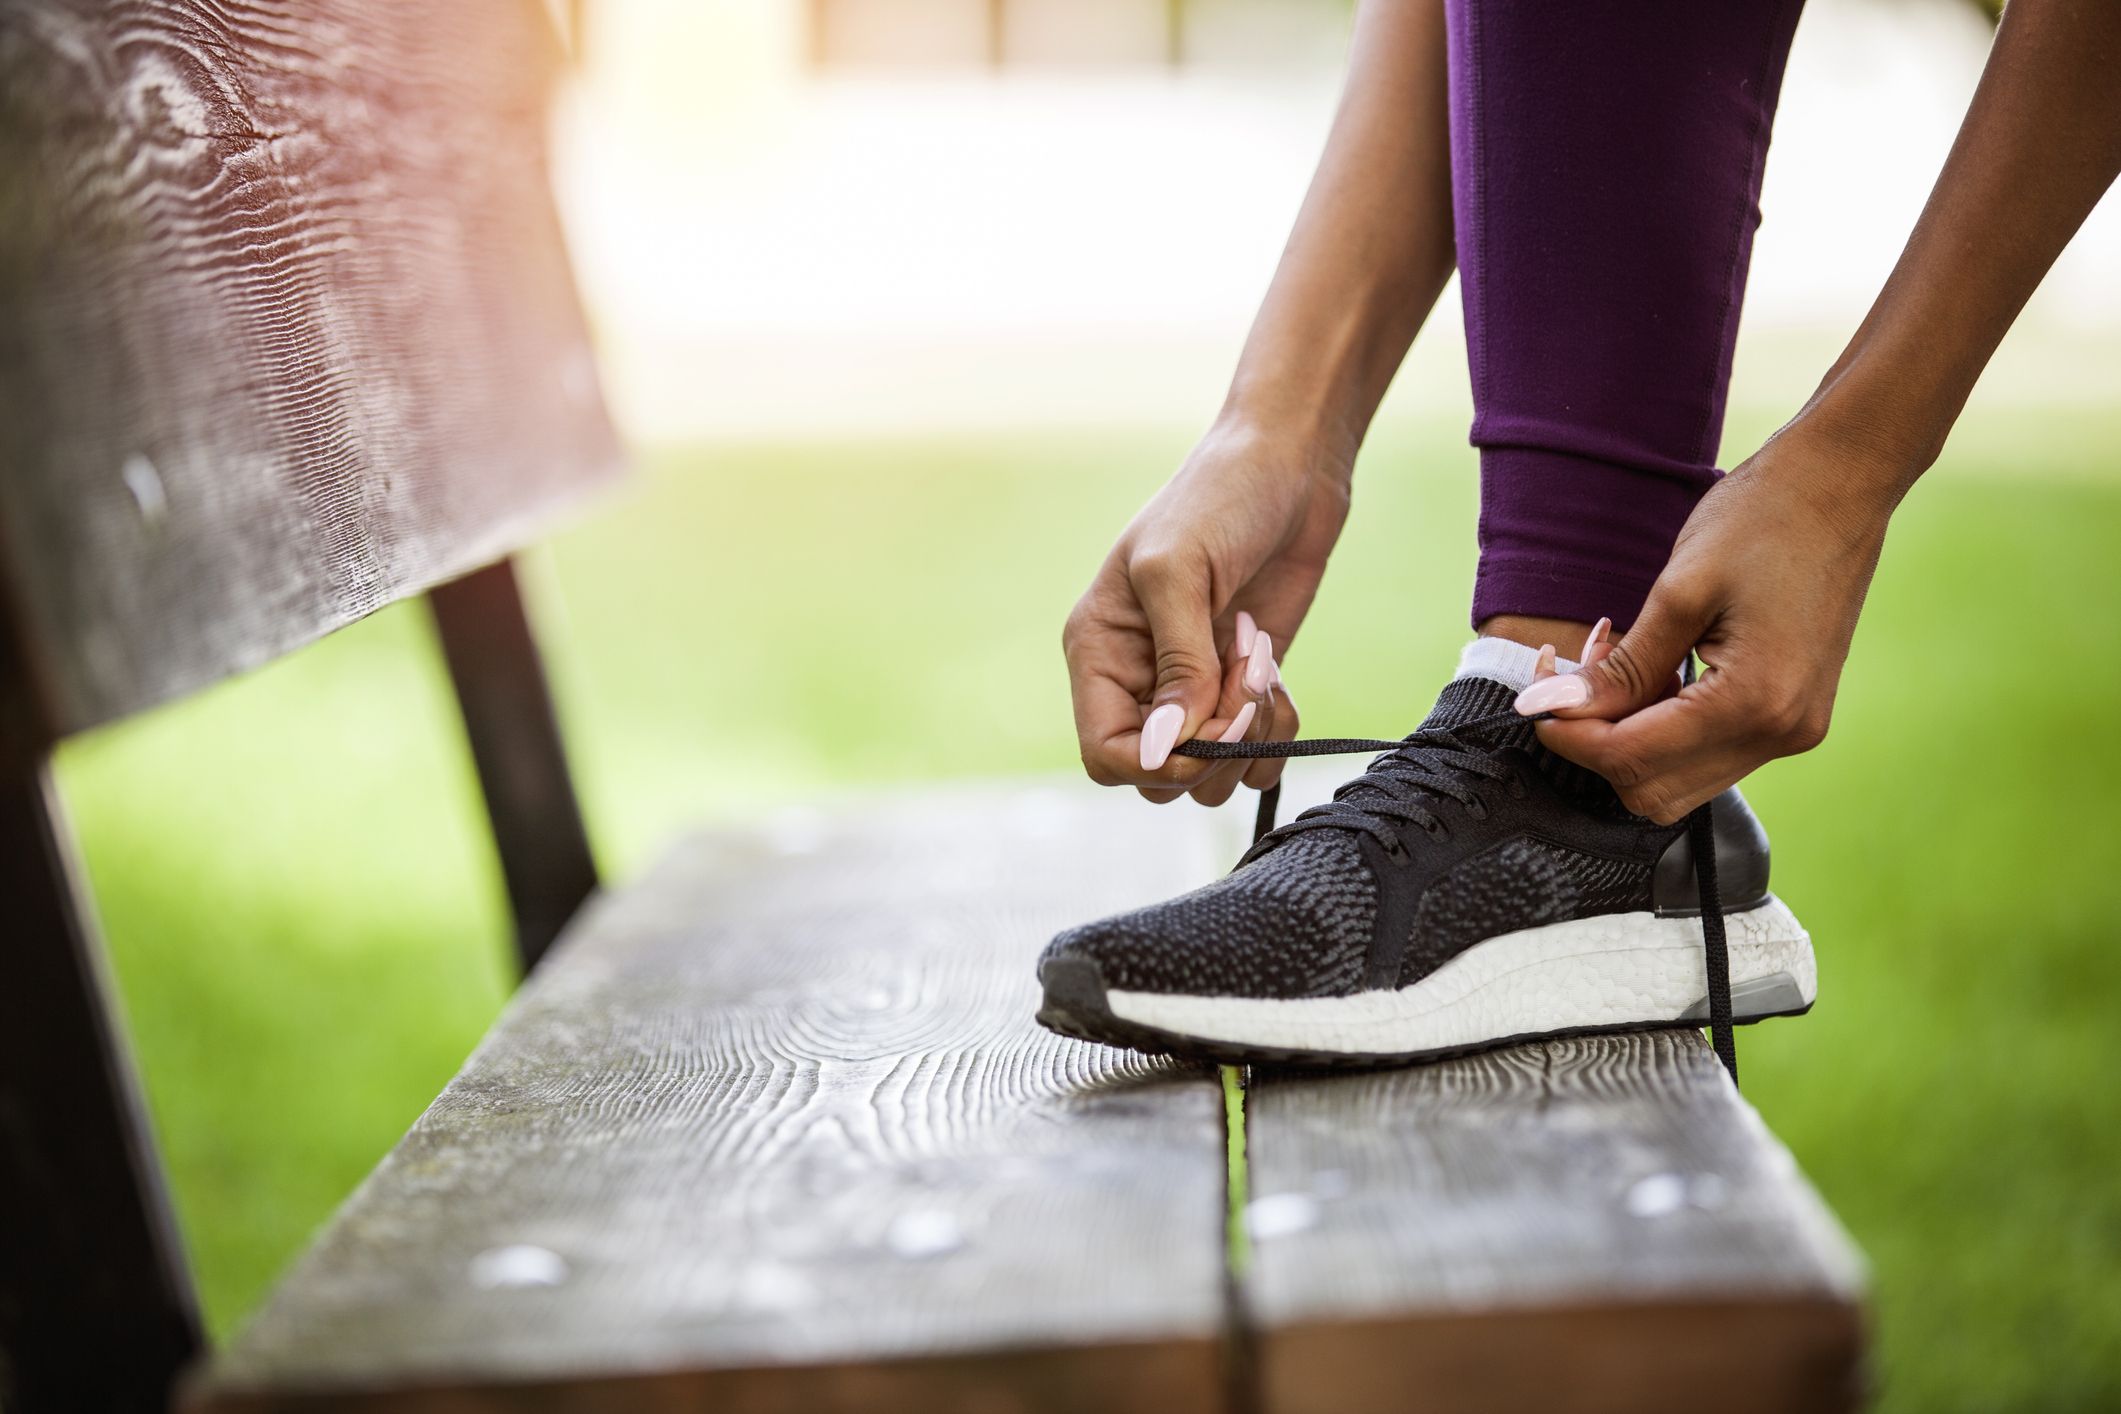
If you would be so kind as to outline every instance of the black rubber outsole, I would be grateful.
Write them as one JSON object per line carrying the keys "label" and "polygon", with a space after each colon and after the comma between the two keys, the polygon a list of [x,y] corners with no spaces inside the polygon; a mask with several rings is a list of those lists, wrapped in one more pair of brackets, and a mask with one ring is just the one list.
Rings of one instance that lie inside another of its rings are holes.
{"label": "black rubber outsole", "polygon": [[[1450,1047],[1403,1053],[1326,1052],[1229,1042],[1191,1036],[1125,1020],[1111,1013],[1103,980],[1095,964],[1084,958],[1050,958],[1039,970],[1045,998],[1036,1018],[1043,1027],[1065,1036],[1144,1053],[1234,1065],[1267,1065],[1316,1070],[1357,1070],[1387,1068],[1441,1061],[1531,1042],[1584,1036],[1680,1029],[1703,1030],[1702,1021],[1673,1019],[1565,1028],[1497,1037]],[[1748,1025],[1774,1017],[1803,1015],[1812,1008],[1809,1003],[1802,1007],[1733,1017],[1733,1025]]]}

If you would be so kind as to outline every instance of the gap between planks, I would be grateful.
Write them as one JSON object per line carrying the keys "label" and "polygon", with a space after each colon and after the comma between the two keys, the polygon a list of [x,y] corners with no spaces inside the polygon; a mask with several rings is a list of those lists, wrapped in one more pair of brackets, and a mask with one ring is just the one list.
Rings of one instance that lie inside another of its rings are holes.
{"label": "gap between planks", "polygon": [[1222,1339],[1225,1414],[1263,1414],[1266,1394],[1260,1376],[1257,1332],[1247,1296],[1247,1282],[1252,1253],[1248,1219],[1250,1180],[1246,1110],[1249,1068],[1225,1065],[1218,1067],[1223,1099],[1225,1149],[1224,1280]]}

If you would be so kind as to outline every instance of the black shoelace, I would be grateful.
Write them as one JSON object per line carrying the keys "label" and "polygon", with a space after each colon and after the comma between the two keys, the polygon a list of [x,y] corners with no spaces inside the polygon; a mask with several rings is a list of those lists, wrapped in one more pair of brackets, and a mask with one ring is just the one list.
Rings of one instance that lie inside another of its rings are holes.
{"label": "black shoelace", "polygon": [[[1240,864],[1256,858],[1269,844],[1309,829],[1338,828],[1368,833],[1395,856],[1404,849],[1393,822],[1403,822],[1438,837],[1446,826],[1424,800],[1456,800],[1480,817],[1486,813],[1475,783],[1485,780],[1503,784],[1515,794],[1524,789],[1515,774],[1470,737],[1492,726],[1521,724],[1526,720],[1509,711],[1448,728],[1422,729],[1401,740],[1339,738],[1278,742],[1189,741],[1176,747],[1173,753],[1199,759],[1292,758],[1368,752],[1383,752],[1364,774],[1340,788],[1332,801],[1308,810],[1286,824],[1277,826],[1280,783],[1260,791],[1252,844]],[[1725,925],[1715,867],[1713,799],[1690,812],[1686,827],[1694,861],[1703,935],[1712,1046],[1736,1086],[1738,1079]]]}

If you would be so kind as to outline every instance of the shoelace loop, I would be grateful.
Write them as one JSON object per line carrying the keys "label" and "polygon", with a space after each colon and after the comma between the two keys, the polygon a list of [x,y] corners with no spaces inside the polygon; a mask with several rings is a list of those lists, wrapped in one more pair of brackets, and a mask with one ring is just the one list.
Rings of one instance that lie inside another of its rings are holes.
{"label": "shoelace loop", "polygon": [[1262,816],[1246,861],[1263,853],[1270,840],[1277,842],[1312,829],[1337,828],[1368,834],[1394,854],[1402,849],[1394,822],[1412,825],[1435,837],[1448,832],[1448,823],[1430,806],[1453,799],[1480,819],[1487,811],[1476,782],[1520,786],[1514,773],[1471,737],[1487,727],[1521,722],[1513,712],[1479,719],[1455,727],[1422,729],[1399,741],[1372,739],[1327,739],[1282,743],[1188,743],[1177,750],[1196,757],[1301,756],[1381,751],[1362,775],[1342,786],[1330,802],[1309,809],[1288,823],[1275,827],[1270,814]]}
{"label": "shoelace loop", "polygon": [[[1272,836],[1276,842],[1308,829],[1339,828],[1366,832],[1393,850],[1400,844],[1388,821],[1403,820],[1430,831],[1442,822],[1420,797],[1472,801],[1477,793],[1449,773],[1500,780],[1515,776],[1463,737],[1493,724],[1526,721],[1512,712],[1477,719],[1453,728],[1420,730],[1404,739],[1330,738],[1277,742],[1234,742],[1190,741],[1177,746],[1173,753],[1199,759],[1288,758],[1380,752],[1365,773],[1337,790],[1333,801],[1307,810],[1289,823],[1277,827],[1280,782],[1261,791],[1251,845],[1240,864],[1258,857]],[[1706,987],[1713,1049],[1736,1087],[1738,1082],[1726,931],[1716,871],[1712,799],[1689,813],[1686,826],[1693,861],[1703,930]],[[1383,798],[1354,802],[1343,798],[1360,788],[1379,792]]]}

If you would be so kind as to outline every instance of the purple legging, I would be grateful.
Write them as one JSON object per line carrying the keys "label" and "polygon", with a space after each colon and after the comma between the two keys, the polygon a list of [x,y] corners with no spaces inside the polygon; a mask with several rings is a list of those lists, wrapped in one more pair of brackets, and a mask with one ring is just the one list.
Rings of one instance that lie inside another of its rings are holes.
{"label": "purple legging", "polygon": [[1481,470],[1480,560],[1473,601],[1474,624],[1501,613],[1632,623],[1692,507],[1719,475],[1714,467],[1774,108],[1801,0],[1447,0],[1455,218]]}

